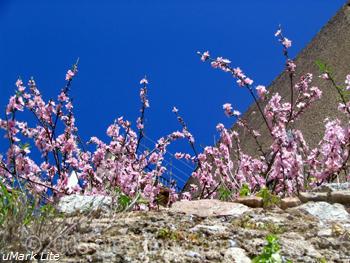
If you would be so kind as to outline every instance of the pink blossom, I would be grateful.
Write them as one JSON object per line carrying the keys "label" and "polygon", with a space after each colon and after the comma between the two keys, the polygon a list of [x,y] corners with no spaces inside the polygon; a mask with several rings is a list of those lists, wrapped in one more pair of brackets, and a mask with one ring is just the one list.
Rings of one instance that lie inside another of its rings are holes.
{"label": "pink blossom", "polygon": [[176,159],[180,159],[184,158],[185,154],[177,152],[176,154],[175,152],[175,157]]}
{"label": "pink blossom", "polygon": [[253,80],[247,77],[247,78],[244,79],[244,83],[247,85],[252,85],[253,84]]}
{"label": "pink blossom", "polygon": [[288,71],[293,73],[294,71],[295,73],[296,67],[296,65],[293,60],[289,59],[288,59],[286,63],[287,72]]}
{"label": "pink blossom", "polygon": [[70,110],[74,107],[73,106],[71,102],[69,102],[64,106],[68,109],[66,110]]}
{"label": "pink blossom", "polygon": [[346,90],[350,90],[350,74],[346,76],[345,85],[346,83]]}
{"label": "pink blossom", "polygon": [[282,32],[281,29],[278,29],[275,34],[276,37],[280,36]]}
{"label": "pink blossom", "polygon": [[67,102],[68,100],[68,96],[63,92],[62,91],[58,97],[58,100],[63,102]]}
{"label": "pink blossom", "polygon": [[286,48],[288,49],[289,48],[292,46],[292,41],[287,38],[284,38],[282,41],[282,45]]}
{"label": "pink blossom", "polygon": [[227,116],[231,116],[232,112],[233,109],[231,104],[229,103],[225,103],[224,105],[223,103],[223,108],[225,112],[225,113]]}
{"label": "pink blossom", "polygon": [[218,63],[223,64],[229,64],[232,62],[230,60],[220,57],[219,56],[216,60]]}
{"label": "pink blossom", "polygon": [[66,74],[66,78],[64,78],[68,81],[72,79],[75,75],[75,72],[71,71],[73,70],[68,70]]}
{"label": "pink blossom", "polygon": [[339,103],[338,106],[338,110],[346,114],[348,114],[350,111],[350,101],[345,104],[343,103]]}
{"label": "pink blossom", "polygon": [[324,73],[319,76],[319,77],[323,79],[328,80],[329,78],[329,74],[328,73]]}
{"label": "pink blossom", "polygon": [[205,51],[201,56],[201,60],[204,62],[210,58],[210,56],[209,51]]}
{"label": "pink blossom", "polygon": [[241,115],[241,114],[242,113],[237,110],[233,110],[232,115],[237,117]]}
{"label": "pink blossom", "polygon": [[172,133],[171,136],[172,137],[175,139],[182,138],[183,138],[185,137],[184,133],[177,131],[176,131]]}
{"label": "pink blossom", "polygon": [[19,111],[23,111],[24,109],[24,102],[22,97],[12,96],[10,99],[6,109],[6,114],[8,114],[12,113],[17,110]]}
{"label": "pink blossom", "polygon": [[148,84],[148,80],[146,78],[145,76],[145,78],[141,79],[140,84]]}
{"label": "pink blossom", "polygon": [[267,93],[266,87],[262,85],[258,85],[256,88],[257,92],[259,97],[264,100],[265,98],[265,96]]}
{"label": "pink blossom", "polygon": [[191,196],[192,197],[190,193],[188,192],[184,192],[181,194],[181,198],[184,200],[191,200]]}
{"label": "pink blossom", "polygon": [[221,131],[225,128],[223,124],[222,123],[218,123],[220,124],[217,124],[216,129],[219,131]]}
{"label": "pink blossom", "polygon": [[23,81],[20,79],[18,79],[15,84],[17,87],[18,88],[22,86],[23,86]]}

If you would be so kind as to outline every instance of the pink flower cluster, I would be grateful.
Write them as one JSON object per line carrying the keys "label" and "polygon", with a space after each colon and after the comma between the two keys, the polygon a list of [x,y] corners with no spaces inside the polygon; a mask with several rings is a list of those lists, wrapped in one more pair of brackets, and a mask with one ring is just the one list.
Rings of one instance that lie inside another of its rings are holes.
{"label": "pink flower cluster", "polygon": [[[95,137],[91,138],[90,143],[97,145],[95,151],[91,152],[86,150],[78,135],[73,110],[73,105],[69,95],[71,83],[77,72],[76,64],[66,75],[66,85],[60,93],[56,102],[52,100],[45,102],[34,81],[30,79],[28,93],[21,79],[16,82],[17,90],[15,95],[11,97],[6,110],[6,119],[0,119],[0,128],[5,131],[5,136],[9,142],[9,148],[5,155],[0,155],[0,179],[10,189],[16,185],[25,186],[32,194],[38,194],[49,201],[66,194],[78,193],[110,195],[118,189],[131,198],[139,195],[148,201],[148,207],[152,208],[157,204],[157,196],[163,187],[159,180],[166,170],[163,162],[167,147],[172,141],[193,136],[186,132],[175,132],[158,140],[153,150],[138,151],[144,128],[143,121],[145,109],[149,107],[147,96],[147,86],[148,82],[146,78],[141,80],[140,96],[142,105],[141,116],[137,121],[138,134],[133,130],[129,121],[119,118],[107,128],[107,134],[112,140],[107,144]],[[28,110],[37,122],[37,126],[29,127],[27,122],[17,121],[18,112]],[[39,164],[30,157],[30,147],[35,146],[40,151],[42,160]],[[177,199],[177,193],[172,187],[169,191],[169,203]],[[53,192],[52,196],[47,193],[49,189]],[[60,126],[64,128],[59,132]]]}
{"label": "pink flower cluster", "polygon": [[346,76],[345,85],[346,83],[346,90],[350,90],[350,74]]}
{"label": "pink flower cluster", "polygon": [[212,59],[208,51],[207,51],[202,54],[201,52],[197,52],[197,54],[201,56],[201,60],[204,62],[208,60],[212,61],[211,62],[211,66],[214,68],[217,68],[230,73],[237,79],[237,84],[238,82],[239,86],[243,87],[247,85],[249,86],[253,84],[253,80],[246,76],[242,70],[238,67],[236,68],[232,68],[230,67],[231,61],[227,59],[220,57],[215,58],[217,59]]}
{"label": "pink flower cluster", "polygon": [[[202,61],[211,61],[212,67],[222,69],[226,72],[231,72],[234,77],[238,79],[239,86],[246,86],[254,99],[270,132],[272,143],[268,149],[263,149],[259,139],[260,133],[250,127],[246,121],[234,113],[232,105],[228,103],[224,104],[223,108],[227,116],[237,116],[237,125],[247,131],[254,139],[261,156],[257,157],[250,156],[243,152],[240,145],[239,135],[236,130],[227,130],[223,124],[218,124],[217,128],[220,133],[220,139],[217,145],[212,147],[206,147],[203,152],[198,155],[202,165],[191,175],[200,181],[200,189],[192,188],[201,198],[209,198],[217,195],[217,190],[221,185],[237,194],[243,185],[248,185],[249,189],[253,193],[264,187],[280,195],[292,195],[308,187],[312,187],[333,180],[342,173],[350,180],[349,158],[350,144],[350,122],[343,124],[337,119],[333,120],[326,120],[324,137],[315,149],[311,149],[305,141],[301,131],[290,127],[290,124],[297,120],[313,103],[321,98],[322,94],[320,89],[312,85],[313,77],[310,73],[305,74],[291,88],[291,101],[284,101],[278,93],[272,95],[263,110],[250,85],[241,71],[228,66],[230,60],[219,58],[212,60],[206,51],[202,56]],[[287,66],[286,69],[291,79],[295,78],[294,73],[296,69],[295,63],[289,58],[287,49],[291,47],[291,41],[282,35],[281,28],[276,34],[282,44]],[[339,103],[339,109],[350,119],[349,103],[343,95],[343,103]],[[265,100],[268,92],[264,86],[259,85],[255,89],[260,100]],[[347,90],[350,85],[350,75],[348,75],[345,82]],[[326,80],[333,80],[328,72]]]}

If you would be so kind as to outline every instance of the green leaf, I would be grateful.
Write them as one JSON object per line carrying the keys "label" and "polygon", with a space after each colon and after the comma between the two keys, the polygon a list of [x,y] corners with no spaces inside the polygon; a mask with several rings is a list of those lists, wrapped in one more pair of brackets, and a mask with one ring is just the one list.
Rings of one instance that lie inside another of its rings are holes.
{"label": "green leaf", "polygon": [[232,194],[232,192],[225,186],[220,186],[218,190],[219,196],[219,200],[224,201],[230,200],[229,199]]}
{"label": "green leaf", "polygon": [[124,194],[121,194],[118,198],[118,203],[119,207],[123,210],[131,203],[131,198],[128,196]]}
{"label": "green leaf", "polygon": [[241,189],[240,190],[239,195],[242,196],[249,196],[251,193],[248,185],[247,184],[243,184]]}
{"label": "green leaf", "polygon": [[321,72],[325,72],[326,68],[327,68],[326,64],[319,60],[316,60],[315,63],[318,67]]}

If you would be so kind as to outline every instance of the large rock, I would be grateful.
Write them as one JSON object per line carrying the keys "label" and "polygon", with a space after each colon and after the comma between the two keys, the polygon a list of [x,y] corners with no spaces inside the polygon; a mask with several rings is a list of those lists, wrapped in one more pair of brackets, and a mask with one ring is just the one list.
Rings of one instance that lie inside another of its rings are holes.
{"label": "large rock", "polygon": [[251,261],[249,257],[247,257],[245,250],[237,247],[233,247],[228,249],[227,249],[224,255],[225,262],[244,263],[250,263]]}
{"label": "large rock", "polygon": [[283,235],[284,236],[280,238],[280,243],[283,247],[287,247],[288,249],[284,251],[284,254],[289,258],[294,255],[300,254],[300,259],[304,261],[305,262],[309,262],[310,258],[322,258],[322,256],[315,248],[312,244],[312,243],[305,240],[297,234],[292,232],[293,233],[287,233]]}
{"label": "large rock", "polygon": [[343,205],[337,203],[335,204],[330,204],[326,202],[309,202],[297,207],[292,209],[294,209],[303,210],[319,219],[322,222],[336,221],[345,222],[350,222],[350,216]]}
{"label": "large rock", "polygon": [[350,205],[350,190],[346,188],[348,187],[348,183],[344,183],[346,184],[327,184],[314,190],[316,191],[314,192],[301,192],[299,196],[300,200],[304,203],[311,201],[316,201],[314,202],[323,201],[331,203],[339,203],[348,206]]}
{"label": "large rock", "polygon": [[195,227],[190,230],[193,232],[200,232],[211,235],[211,234],[220,233],[224,233],[226,231],[226,227],[224,227],[220,225],[204,225],[198,224],[200,225],[196,225]]}
{"label": "large rock", "polygon": [[281,199],[280,207],[283,209],[285,209],[295,207],[301,204],[301,202],[299,198],[295,197],[288,197]]}
{"label": "large rock", "polygon": [[306,203],[310,201],[317,202],[322,201],[326,202],[328,199],[328,193],[324,192],[300,192],[299,197],[300,200],[304,203]]}
{"label": "large rock", "polygon": [[185,200],[183,201],[175,202],[170,209],[171,212],[179,213],[183,213],[189,215],[195,215],[200,217],[225,216],[239,216],[246,212],[250,210],[250,208],[244,205],[238,203],[228,202],[224,202],[217,200],[199,200],[189,201]]}
{"label": "large rock", "polygon": [[342,191],[346,191],[346,190],[350,191],[350,182],[345,182],[347,183],[327,183],[320,186],[313,191],[316,192],[327,192]]}
{"label": "large rock", "polygon": [[338,203],[346,205],[350,205],[350,191],[348,190],[346,191],[339,191],[331,192],[330,197],[330,201],[333,203]]}
{"label": "large rock", "polygon": [[63,196],[60,200],[57,207],[60,212],[66,213],[68,214],[85,212],[90,211],[102,210],[103,211],[108,211],[111,206],[112,202],[112,198],[110,197],[99,195],[90,196],[84,195],[66,195],[68,196]]}
{"label": "large rock", "polygon": [[252,196],[239,197],[234,200],[235,202],[243,204],[249,207],[255,208],[262,207],[263,207],[263,199],[261,197],[255,196],[252,195]]}

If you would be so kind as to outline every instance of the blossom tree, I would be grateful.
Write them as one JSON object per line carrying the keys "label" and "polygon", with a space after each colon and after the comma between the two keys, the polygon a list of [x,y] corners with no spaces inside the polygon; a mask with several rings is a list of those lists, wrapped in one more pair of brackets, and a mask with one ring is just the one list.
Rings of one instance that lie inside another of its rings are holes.
{"label": "blossom tree", "polygon": [[[239,111],[235,110],[229,102],[222,105],[226,116],[234,118],[237,125],[246,131],[253,137],[259,154],[252,157],[242,150],[239,132],[235,129],[228,129],[220,122],[216,127],[221,136],[217,145],[205,147],[202,153],[197,151],[194,138],[176,106],[173,111],[181,127],[181,131],[176,131],[159,139],[151,150],[140,150],[141,141],[145,136],[144,120],[146,111],[150,105],[147,95],[148,83],[146,77],[141,80],[140,97],[141,103],[140,116],[136,121],[136,129],[133,129],[131,122],[119,116],[107,129],[106,133],[111,140],[107,143],[93,136],[88,143],[95,146],[94,150],[80,139],[76,125],[70,91],[73,80],[78,71],[78,61],[66,74],[66,83],[56,99],[45,101],[34,80],[30,79],[26,88],[21,78],[16,81],[16,93],[9,100],[4,119],[0,119],[0,128],[4,130],[8,146],[7,151],[0,156],[0,183],[9,190],[18,189],[29,194],[36,195],[49,203],[64,195],[77,193],[91,195],[113,195],[117,192],[128,197],[136,209],[155,208],[160,203],[159,196],[166,191],[166,201],[162,204],[169,205],[179,198],[188,199],[193,198],[196,191],[199,198],[216,198],[219,188],[224,187],[230,191],[233,197],[238,195],[241,189],[247,189],[253,194],[265,188],[281,196],[297,194],[301,191],[337,179],[343,175],[343,179],[350,179],[349,159],[350,153],[350,74],[343,84],[338,84],[333,76],[332,70],[326,65],[319,62],[321,77],[337,90],[340,100],[338,108],[347,121],[343,123],[338,119],[326,119],[324,136],[315,149],[311,149],[304,139],[301,131],[291,127],[322,95],[321,89],[312,85],[314,76],[308,72],[295,81],[296,65],[287,52],[293,43],[278,29],[275,35],[282,46],[286,69],[290,82],[290,99],[286,101],[277,93],[271,95],[264,85],[253,86],[254,81],[250,78],[238,67],[231,67],[231,61],[222,57],[212,58],[208,51],[199,54],[203,62],[209,61],[212,67],[230,74],[241,88],[245,88],[253,99],[265,124],[272,142],[269,148],[264,148],[261,143],[260,132],[250,127]],[[199,185],[191,185],[191,191],[183,193],[179,196],[173,185],[166,187],[160,182],[166,171],[164,163],[168,145],[179,139],[187,139],[193,154],[176,152],[175,157],[194,163],[197,167],[191,175],[198,179]],[[22,111],[30,112],[36,122],[35,126],[18,118]],[[36,158],[32,151],[32,147],[39,151],[40,158]]]}
{"label": "blossom tree", "polygon": [[[295,84],[295,71],[297,66],[289,56],[288,50],[293,43],[283,35],[282,30],[278,29],[275,35],[283,47],[283,54],[286,60],[286,71],[290,79],[290,92],[291,96],[289,101],[284,101],[278,93],[270,95],[265,86],[259,85],[254,88],[253,81],[238,67],[232,68],[230,60],[220,57],[213,59],[208,51],[202,53],[198,52],[203,62],[209,61],[212,67],[231,74],[236,80],[239,87],[246,88],[255,102],[272,140],[272,144],[268,149],[264,149],[259,141],[260,133],[250,127],[230,103],[226,103],[222,106],[227,116],[236,118],[237,126],[246,130],[254,139],[260,156],[250,156],[243,152],[240,146],[239,134],[235,129],[231,130],[225,128],[223,124],[218,124],[217,128],[220,133],[220,142],[215,146],[208,146],[198,157],[199,168],[195,170],[192,176],[197,178],[201,189],[198,196],[202,198],[210,198],[216,196],[218,188],[223,186],[237,195],[242,187],[247,185],[252,193],[266,187],[275,193],[283,196],[297,194],[302,190],[332,181],[342,172],[346,175],[346,179],[350,179],[349,162],[350,139],[349,132],[349,123],[341,124],[340,120],[326,120],[324,137],[315,149],[310,149],[300,130],[290,127],[313,103],[321,98],[322,94],[320,89],[312,85],[313,75],[309,73],[304,74]],[[340,95],[341,100],[338,109],[350,119],[349,84],[349,74],[346,78],[344,87],[337,85],[330,70],[321,63],[320,68],[322,72],[321,77],[330,82]],[[190,189],[198,194],[198,186],[193,185]],[[266,107],[262,108],[261,101],[266,101]]]}

